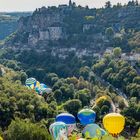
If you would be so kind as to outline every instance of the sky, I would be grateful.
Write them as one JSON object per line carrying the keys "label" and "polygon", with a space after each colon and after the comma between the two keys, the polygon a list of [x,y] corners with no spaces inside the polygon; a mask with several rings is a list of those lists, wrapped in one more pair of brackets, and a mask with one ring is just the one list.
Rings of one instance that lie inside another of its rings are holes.
{"label": "sky", "polygon": [[[58,6],[60,4],[68,4],[68,1],[70,0],[0,0],[0,12],[15,11],[33,11],[37,8],[39,8],[43,6]],[[91,7],[95,7],[98,8],[104,6],[105,2],[109,0],[71,0],[75,2],[78,6],[79,4],[83,6],[88,5],[91,9]],[[130,0],[110,0],[112,4],[117,4],[115,3],[119,2],[123,4],[128,2]]]}

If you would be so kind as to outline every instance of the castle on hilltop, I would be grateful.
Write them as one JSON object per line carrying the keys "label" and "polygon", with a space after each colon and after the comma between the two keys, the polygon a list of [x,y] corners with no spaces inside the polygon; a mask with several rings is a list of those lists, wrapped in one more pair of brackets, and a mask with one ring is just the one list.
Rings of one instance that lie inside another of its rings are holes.
{"label": "castle on hilltop", "polygon": [[[66,38],[65,29],[64,25],[63,24],[63,16],[67,13],[68,13],[72,10],[75,5],[75,3],[70,0],[68,5],[66,4],[59,5],[58,8],[54,6],[55,7],[47,7],[49,8],[44,7],[40,8],[34,12],[33,16],[31,20],[32,21],[31,23],[29,18],[28,20],[29,22],[28,27],[29,25],[28,30],[26,25],[25,29],[29,32],[28,43],[33,45],[37,43],[38,41],[51,40],[53,40],[52,41]],[[22,30],[24,26],[23,24],[23,20],[20,25],[20,26]],[[40,15],[42,16],[39,16]],[[39,20],[36,20],[37,19]]]}

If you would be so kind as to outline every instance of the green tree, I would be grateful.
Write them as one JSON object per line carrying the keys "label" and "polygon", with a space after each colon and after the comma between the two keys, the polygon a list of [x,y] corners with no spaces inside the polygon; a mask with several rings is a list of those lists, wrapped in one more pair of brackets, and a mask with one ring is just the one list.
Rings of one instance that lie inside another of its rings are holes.
{"label": "green tree", "polygon": [[98,101],[97,104],[98,107],[103,108],[101,107],[105,105],[108,106],[110,109],[111,106],[110,101],[107,99],[102,99]]}
{"label": "green tree", "polygon": [[136,76],[133,80],[133,83],[140,84],[140,76]]}
{"label": "green tree", "polygon": [[111,8],[111,2],[109,1],[108,0],[105,4],[105,8]]}
{"label": "green tree", "polygon": [[126,91],[131,97],[138,97],[136,98],[140,99],[140,85],[138,84],[132,83],[128,85],[127,84]]}
{"label": "green tree", "polygon": [[93,69],[95,72],[96,73],[99,75],[103,72],[106,67],[106,65],[104,61],[102,60],[100,61],[94,65],[93,64]]}
{"label": "green tree", "polygon": [[90,97],[90,91],[87,89],[82,89],[84,90],[80,90],[76,92],[75,97],[75,98],[80,100],[82,103],[82,105],[83,107],[89,105],[90,103],[90,99],[91,95]]}
{"label": "green tree", "polygon": [[108,38],[108,39],[112,39],[114,35],[114,31],[112,27],[110,27],[106,29],[105,32],[105,33]]}
{"label": "green tree", "polygon": [[140,138],[140,128],[139,128],[137,133],[136,136],[131,138],[131,140],[139,140]]}
{"label": "green tree", "polygon": [[119,104],[119,108],[122,109],[126,106],[124,102],[124,99],[120,99],[118,102]]}
{"label": "green tree", "polygon": [[113,70],[112,68],[108,68],[110,69],[105,69],[105,70],[102,74],[101,76],[105,79],[107,80],[111,72],[112,74]]}
{"label": "green tree", "polygon": [[109,111],[109,107],[107,105],[103,105],[101,108],[101,114],[103,115],[108,113]]}
{"label": "green tree", "polygon": [[27,74],[24,72],[20,72],[20,79],[22,84],[25,84],[26,78],[27,80]]}
{"label": "green tree", "polygon": [[87,80],[89,76],[90,68],[86,66],[85,67],[81,67],[80,70],[80,75],[84,77],[83,78]]}
{"label": "green tree", "polygon": [[76,116],[77,114],[77,113],[82,106],[82,105],[81,101],[77,99],[75,99],[67,101],[64,105],[64,109],[70,113]]}
{"label": "green tree", "polygon": [[54,78],[57,78],[58,77],[57,74],[53,73],[49,73],[44,77],[44,81],[47,83],[51,86],[53,85],[55,81],[54,82]]}
{"label": "green tree", "polygon": [[115,46],[120,46],[121,44],[122,42],[123,44],[123,37],[121,36],[114,36],[114,42]]}
{"label": "green tree", "polygon": [[15,70],[20,70],[20,67],[19,67],[17,62],[13,60],[8,60],[5,65],[9,68],[11,68]]}
{"label": "green tree", "polygon": [[43,128],[39,127],[39,125],[31,123],[32,122],[26,122],[23,120],[17,119],[13,121],[12,121],[8,128],[8,130],[6,132],[7,135],[5,136],[7,140],[36,140],[34,139],[41,140],[51,140],[51,137],[48,132],[46,128]]}
{"label": "green tree", "polygon": [[119,58],[121,55],[122,51],[120,47],[117,47],[113,49],[113,55],[117,58]]}
{"label": "green tree", "polygon": [[77,87],[79,90],[83,89],[87,87],[87,83],[81,75],[79,78],[79,79]]}
{"label": "green tree", "polygon": [[62,101],[62,94],[61,90],[57,89],[59,90],[55,90],[54,93],[54,97],[58,103]]}

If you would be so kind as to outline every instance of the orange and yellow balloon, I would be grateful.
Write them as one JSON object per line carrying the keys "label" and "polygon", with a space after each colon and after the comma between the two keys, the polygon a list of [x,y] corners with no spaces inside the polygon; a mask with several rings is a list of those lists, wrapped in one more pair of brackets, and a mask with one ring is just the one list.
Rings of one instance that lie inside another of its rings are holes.
{"label": "orange and yellow balloon", "polygon": [[103,123],[104,127],[108,132],[114,136],[119,135],[117,134],[121,133],[124,128],[125,123],[125,119],[124,116],[120,115],[122,114],[116,113],[110,113],[106,115],[103,119]]}
{"label": "orange and yellow balloon", "polygon": [[106,96],[103,96],[99,97],[98,100],[97,98],[95,102],[96,102],[97,105],[101,100],[107,100],[107,97]]}

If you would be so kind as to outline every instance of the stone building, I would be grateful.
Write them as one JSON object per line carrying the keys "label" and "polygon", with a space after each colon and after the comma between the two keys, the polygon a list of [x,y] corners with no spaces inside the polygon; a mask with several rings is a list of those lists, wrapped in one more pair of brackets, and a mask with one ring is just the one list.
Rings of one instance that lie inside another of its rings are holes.
{"label": "stone building", "polygon": [[48,27],[49,33],[49,39],[52,40],[58,40],[63,38],[63,34],[62,27]]}
{"label": "stone building", "polygon": [[64,37],[64,35],[62,27],[58,27],[60,26],[56,27],[48,27],[47,30],[41,31],[39,31],[39,40],[53,40],[51,41],[56,40],[63,39]]}

